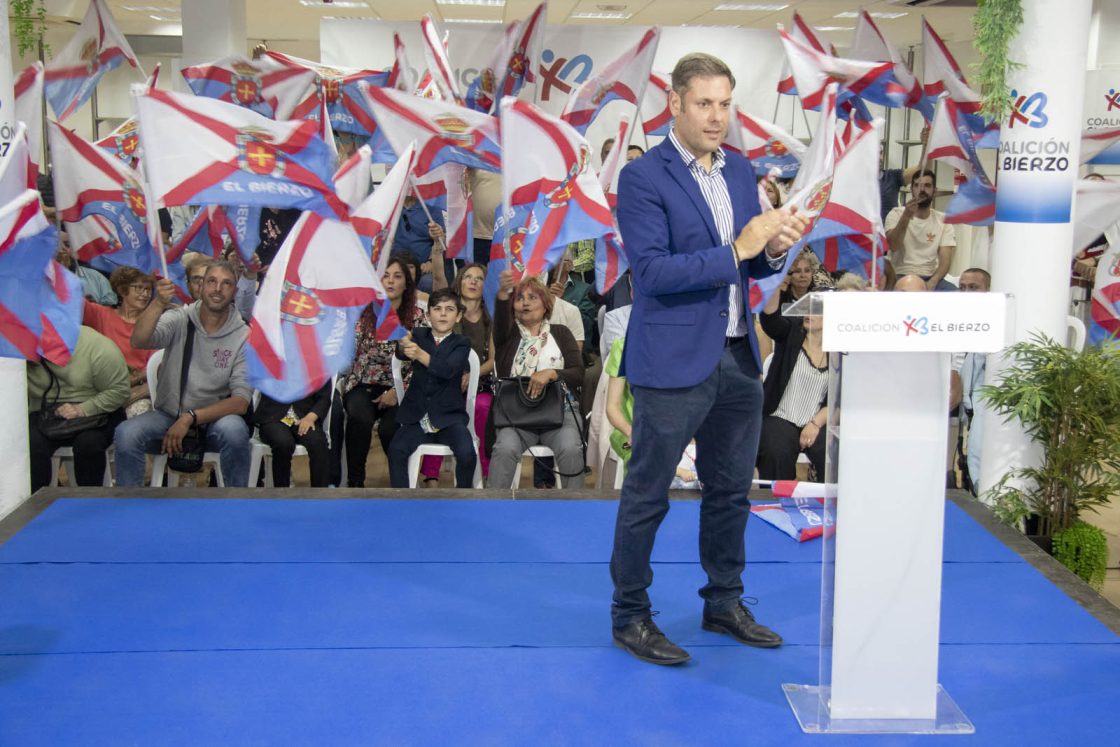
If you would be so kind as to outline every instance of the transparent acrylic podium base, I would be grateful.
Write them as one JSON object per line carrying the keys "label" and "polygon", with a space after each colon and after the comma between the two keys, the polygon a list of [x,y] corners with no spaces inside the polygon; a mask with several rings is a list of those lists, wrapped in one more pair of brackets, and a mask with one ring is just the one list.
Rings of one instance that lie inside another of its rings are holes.
{"label": "transparent acrylic podium base", "polygon": [[803,732],[808,733],[911,734],[972,734],[976,729],[940,684],[937,689],[937,715],[935,719],[830,719],[827,705],[830,688],[813,685],[783,684],[783,690]]}

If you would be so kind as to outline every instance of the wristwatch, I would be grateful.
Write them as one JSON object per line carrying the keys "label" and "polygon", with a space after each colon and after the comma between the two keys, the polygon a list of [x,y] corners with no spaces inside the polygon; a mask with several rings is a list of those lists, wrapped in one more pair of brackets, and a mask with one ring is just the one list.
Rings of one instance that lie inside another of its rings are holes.
{"label": "wristwatch", "polygon": [[192,409],[186,410],[186,414],[190,415],[192,419],[191,425],[193,426],[197,425],[197,416],[196,412]]}

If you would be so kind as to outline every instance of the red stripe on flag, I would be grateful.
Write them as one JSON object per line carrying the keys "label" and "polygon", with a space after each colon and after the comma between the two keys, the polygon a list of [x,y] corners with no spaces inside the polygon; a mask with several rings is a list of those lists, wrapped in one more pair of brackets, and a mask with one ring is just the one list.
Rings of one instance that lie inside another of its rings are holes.
{"label": "red stripe on flag", "polygon": [[24,357],[29,360],[37,360],[38,337],[4,304],[0,302],[0,334],[9,340]]}
{"label": "red stripe on flag", "polygon": [[253,348],[262,364],[272,379],[280,380],[283,375],[284,362],[277,355],[267,339],[257,320],[251,320],[248,342]]}
{"label": "red stripe on flag", "polygon": [[325,367],[317,335],[313,325],[295,325],[296,338],[299,345],[301,357],[306,370],[308,382],[308,394],[317,390],[330,378]]}

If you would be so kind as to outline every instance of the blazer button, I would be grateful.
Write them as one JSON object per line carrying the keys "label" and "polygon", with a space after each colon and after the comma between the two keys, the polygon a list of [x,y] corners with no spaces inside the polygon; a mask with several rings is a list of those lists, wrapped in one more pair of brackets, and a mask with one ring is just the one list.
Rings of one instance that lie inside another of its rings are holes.
{"label": "blazer button", "polygon": [[725,309],[720,312],[720,316],[726,318],[728,315],[728,310]]}

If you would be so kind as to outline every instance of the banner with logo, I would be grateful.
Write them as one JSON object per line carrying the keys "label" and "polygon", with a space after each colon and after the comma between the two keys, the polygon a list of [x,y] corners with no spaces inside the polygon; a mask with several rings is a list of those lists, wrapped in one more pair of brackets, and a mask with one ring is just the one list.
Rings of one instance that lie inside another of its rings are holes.
{"label": "banner with logo", "polygon": [[831,352],[995,352],[1007,345],[1007,296],[997,293],[825,293],[820,295],[823,311],[822,348]]}
{"label": "banner with logo", "polygon": [[[1089,70],[1086,79],[1083,127],[1084,131],[1111,130],[1120,128],[1120,68]],[[1114,143],[1087,162],[1092,165],[1120,165],[1120,143]]]}

